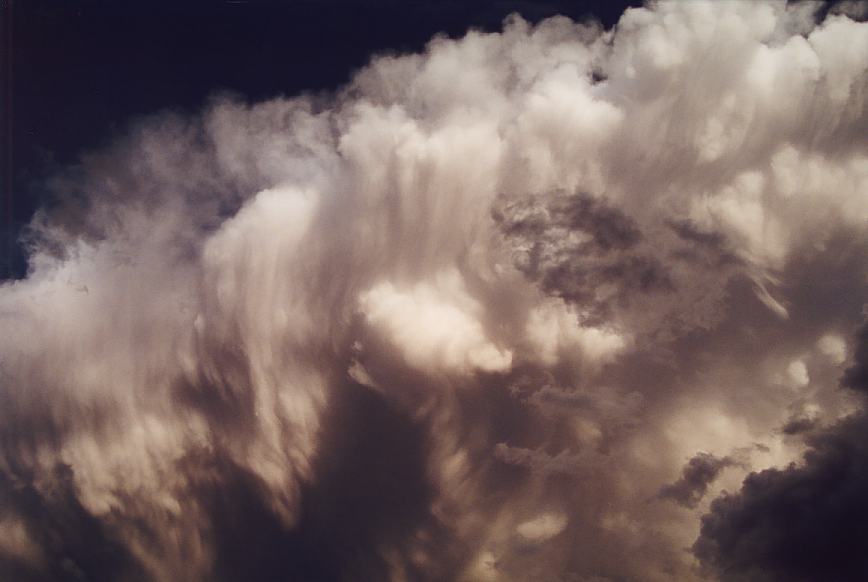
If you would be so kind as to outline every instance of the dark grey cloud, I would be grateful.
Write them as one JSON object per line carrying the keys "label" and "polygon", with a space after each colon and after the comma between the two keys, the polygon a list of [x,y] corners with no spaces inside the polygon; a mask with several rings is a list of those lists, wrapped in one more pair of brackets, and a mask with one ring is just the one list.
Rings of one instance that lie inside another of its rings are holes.
{"label": "dark grey cloud", "polygon": [[[673,284],[663,263],[655,256],[639,246],[643,236],[636,222],[618,208],[608,206],[605,201],[584,193],[570,194],[557,193],[503,204],[494,210],[493,216],[508,242],[515,250],[514,258],[517,268],[531,280],[538,283],[545,292],[582,306],[589,323],[605,321],[617,304],[627,304],[635,294],[664,293],[671,290]],[[602,295],[601,290],[609,287],[616,290]]]}
{"label": "dark grey cloud", "polygon": [[716,479],[722,470],[734,464],[733,458],[725,457],[720,458],[708,453],[701,452],[690,459],[683,469],[681,475],[678,480],[662,487],[657,495],[662,499],[668,499],[688,508],[695,508],[706,493],[710,484]]}
{"label": "dark grey cloud", "polygon": [[[125,545],[123,538],[106,523],[95,517],[82,506],[75,489],[73,470],[69,465],[58,464],[46,475],[34,475],[25,471],[4,471],[0,476],[0,506],[4,520],[15,519],[26,533],[38,546],[44,558],[36,563],[26,559],[24,555],[6,551],[0,552],[0,573],[5,579],[26,581],[59,580],[147,580],[146,572]],[[42,481],[37,485],[34,481],[35,477]]]}
{"label": "dark grey cloud", "polygon": [[864,326],[856,340],[856,348],[853,356],[854,364],[846,370],[841,380],[842,386],[859,392],[864,394],[868,392],[868,326]]}
{"label": "dark grey cloud", "polygon": [[573,454],[567,451],[562,451],[553,455],[540,450],[535,450],[519,447],[512,447],[499,442],[494,449],[494,454],[497,459],[505,463],[526,468],[532,472],[544,476],[555,474],[569,474],[577,472],[581,465],[581,457],[577,454]]}
{"label": "dark grey cloud", "polygon": [[726,267],[738,263],[739,259],[731,251],[725,236],[718,232],[711,231],[707,232],[699,228],[688,220],[674,220],[668,224],[675,234],[687,244],[675,251],[675,256],[685,260],[708,262],[717,267]]}
{"label": "dark grey cloud", "polygon": [[[178,547],[167,547],[159,529],[177,527],[171,516],[134,515],[139,500],[133,491],[124,502],[123,516],[94,516],[81,502],[75,488],[73,467],[58,464],[48,475],[35,475],[23,468],[4,470],[0,484],[0,499],[4,519],[14,518],[39,547],[43,558],[36,567],[20,555],[0,552],[0,573],[14,580],[152,580],[145,567],[129,549],[130,528],[158,552],[189,552],[194,556],[199,535],[213,547],[214,560],[209,577],[215,580],[311,580],[334,581],[364,577],[377,580],[390,577],[390,566],[377,551],[383,544],[409,545],[415,531],[429,523],[428,536],[422,543],[438,554],[449,555],[449,540],[426,510],[434,493],[425,478],[423,430],[377,394],[351,382],[334,387],[339,403],[330,410],[330,427],[323,436],[322,452],[315,464],[316,486],[305,489],[298,522],[289,527],[268,503],[267,485],[254,473],[234,461],[225,452],[203,449],[186,454],[171,469],[185,476],[184,490],[175,492],[188,514],[183,518],[196,522],[196,534],[171,540]],[[444,564],[410,572],[415,580],[434,580],[453,577],[456,565]],[[460,563],[462,555],[458,551],[453,558]]]}
{"label": "dark grey cloud", "polygon": [[[868,516],[868,505],[864,493],[868,483],[868,416],[862,410],[824,430],[810,435],[807,440],[809,448],[803,463],[782,469],[770,469],[748,475],[740,491],[722,496],[712,503],[710,512],[702,518],[701,534],[692,548],[704,567],[724,580],[861,580],[868,576],[868,560],[864,551],[868,538],[863,526]],[[865,371],[868,367],[866,325],[859,334],[854,364],[844,374],[842,384],[853,390],[865,390]],[[795,435],[804,429],[799,427],[788,432]]]}
{"label": "dark grey cloud", "polygon": [[781,427],[781,431],[785,434],[790,435],[798,435],[812,430],[817,427],[817,420],[812,418],[800,415],[789,418],[785,424]]}
{"label": "dark grey cloud", "polygon": [[863,527],[868,511],[863,492],[868,484],[868,465],[864,462],[868,451],[864,437],[867,427],[865,415],[859,414],[811,441],[811,450],[806,456],[804,466],[792,466],[783,470],[771,469],[748,476],[739,493],[722,497],[714,501],[709,514],[703,517],[701,535],[692,549],[704,565],[725,580],[809,580],[830,579],[846,581],[864,579],[868,572],[864,549],[867,540]]}

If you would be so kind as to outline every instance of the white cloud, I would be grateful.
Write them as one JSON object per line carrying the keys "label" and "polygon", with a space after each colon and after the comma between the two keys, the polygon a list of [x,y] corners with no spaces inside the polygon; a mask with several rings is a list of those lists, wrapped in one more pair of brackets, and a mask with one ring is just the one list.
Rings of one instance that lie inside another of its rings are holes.
{"label": "white cloud", "polygon": [[566,529],[568,522],[567,515],[560,513],[545,513],[520,524],[516,527],[516,533],[525,541],[532,544],[541,544],[551,539],[561,533]]}
{"label": "white cloud", "polygon": [[786,376],[791,387],[796,388],[802,388],[806,386],[810,383],[810,379],[807,368],[803,360],[799,359],[795,359],[789,363],[786,369]]}
{"label": "white cloud", "polygon": [[847,357],[847,345],[845,341],[841,336],[834,334],[826,334],[819,339],[817,343],[817,347],[823,355],[827,357],[834,364],[839,365],[845,362]]}
{"label": "white cloud", "polygon": [[540,360],[547,365],[552,365],[558,362],[563,351],[568,357],[572,351],[594,367],[599,367],[613,360],[626,345],[625,339],[616,332],[603,328],[581,325],[576,311],[560,300],[543,301],[529,312],[526,332],[529,340],[534,347]]}
{"label": "white cloud", "polygon": [[432,282],[419,283],[406,290],[397,289],[391,282],[381,283],[362,293],[359,302],[361,311],[371,325],[383,331],[405,358],[409,365],[431,372],[440,370],[465,374],[477,370],[488,372],[505,372],[511,367],[512,353],[495,345],[488,338],[478,317],[482,310],[481,306],[467,294],[459,274],[453,271],[439,274]]}

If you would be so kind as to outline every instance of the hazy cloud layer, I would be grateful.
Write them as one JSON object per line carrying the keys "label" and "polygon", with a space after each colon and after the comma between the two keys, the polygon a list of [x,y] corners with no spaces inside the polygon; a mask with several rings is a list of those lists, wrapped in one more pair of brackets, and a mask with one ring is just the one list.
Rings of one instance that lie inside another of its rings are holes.
{"label": "hazy cloud layer", "polygon": [[817,17],[819,5],[695,0],[628,10],[613,31],[556,17],[533,27],[516,15],[498,33],[434,39],[422,54],[374,57],[340,93],[251,103],[218,97],[195,118],[159,114],[132,127],[126,137],[51,180],[59,202],[36,215],[28,234],[30,274],[0,289],[0,576],[17,580],[764,580],[864,579],[867,343],[861,327],[868,288],[868,29],[853,1]]}

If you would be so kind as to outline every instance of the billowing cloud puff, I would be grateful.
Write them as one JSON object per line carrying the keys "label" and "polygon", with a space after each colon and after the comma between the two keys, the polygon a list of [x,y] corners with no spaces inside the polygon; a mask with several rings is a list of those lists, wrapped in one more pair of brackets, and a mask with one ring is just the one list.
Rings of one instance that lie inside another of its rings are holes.
{"label": "billowing cloud puff", "polygon": [[563,532],[567,525],[567,519],[565,515],[554,513],[546,513],[518,525],[515,532],[525,541],[532,544],[538,544],[546,541]]}
{"label": "billowing cloud puff", "polygon": [[511,351],[497,348],[486,336],[482,326],[476,318],[482,307],[461,287],[461,279],[456,272],[436,276],[433,286],[422,282],[407,292],[398,291],[390,282],[382,283],[362,293],[360,297],[361,310],[369,324],[382,330],[410,364],[424,370],[466,373],[475,370],[490,372],[504,372],[510,368],[512,357]]}
{"label": "billowing cloud puff", "polygon": [[550,301],[540,305],[529,312],[526,331],[528,339],[537,351],[537,357],[547,365],[555,365],[562,353],[574,355],[579,354],[590,365],[600,365],[612,360],[625,346],[626,342],[623,337],[614,331],[599,327],[581,325],[579,315],[562,301]]}
{"label": "billowing cloud puff", "polygon": [[865,576],[864,535],[865,332],[857,336],[868,291],[868,27],[849,3],[832,10],[780,2],[695,2],[661,2],[626,11],[614,29],[557,17],[532,25],[515,15],[496,33],[468,32],[462,39],[435,38],[420,54],[376,56],[340,92],[249,103],[218,97],[198,116],[159,115],[131,126],[126,136],[53,179],[57,202],[39,211],[29,228],[29,275],[0,285],[0,575],[13,580],[532,580],[861,579]]}

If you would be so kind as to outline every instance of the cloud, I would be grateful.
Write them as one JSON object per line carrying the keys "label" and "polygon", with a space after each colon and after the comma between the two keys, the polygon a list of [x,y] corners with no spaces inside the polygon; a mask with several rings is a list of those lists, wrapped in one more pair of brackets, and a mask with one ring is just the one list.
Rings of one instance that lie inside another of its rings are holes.
{"label": "cloud", "polygon": [[810,381],[810,379],[806,365],[802,360],[796,359],[789,363],[786,370],[787,379],[791,386],[795,388],[802,388],[808,385]]}
{"label": "cloud", "polygon": [[661,499],[669,499],[687,508],[694,509],[707,491],[709,484],[716,479],[722,470],[735,462],[728,457],[720,458],[710,454],[700,452],[687,462],[678,480],[661,488],[658,494]]}
{"label": "cloud", "polygon": [[[862,492],[868,483],[865,436],[868,418],[863,410],[808,438],[809,448],[802,464],[750,474],[738,493],[724,495],[713,502],[709,513],[702,518],[701,535],[692,548],[707,569],[720,575],[721,579],[805,580],[829,577],[844,580],[857,580],[868,574],[868,563],[860,549],[866,541],[861,524],[868,511]],[[845,374],[843,384],[854,390],[863,390],[866,383],[860,376],[868,366],[865,350],[866,340],[863,330],[855,363]],[[798,421],[790,421],[784,431],[794,435],[804,430]]]}
{"label": "cloud", "polygon": [[820,351],[831,360],[834,364],[841,364],[845,362],[847,357],[847,344],[840,336],[832,334],[826,334],[819,340],[817,345]]}
{"label": "cloud", "polygon": [[243,578],[340,580],[575,579],[693,580],[707,577],[860,579],[866,565],[858,552],[865,428],[866,334],[851,342],[868,290],[868,162],[863,141],[868,119],[868,27],[841,14],[782,2],[708,2],[696,0],[629,9],[612,31],[558,17],[534,25],[512,16],[500,32],[436,38],[419,54],[376,56],[335,94],[274,99],[253,104],[218,96],[197,116],[159,114],[131,125],[126,135],[46,182],[58,201],[40,211],[28,229],[29,275],[0,285],[0,573],[13,579],[232,580]]}
{"label": "cloud", "polygon": [[834,4],[831,9],[832,13],[848,15],[850,19],[864,21],[868,16],[868,4],[863,0],[844,0]]}
{"label": "cloud", "polygon": [[546,513],[537,517],[519,524],[516,529],[516,533],[526,542],[530,544],[538,544],[543,543],[563,532],[567,525],[567,519],[565,515],[554,513]]}
{"label": "cloud", "polygon": [[868,325],[860,333],[857,339],[857,346],[853,357],[854,363],[845,372],[841,380],[841,384],[845,387],[863,393],[868,392]]}
{"label": "cloud", "polygon": [[790,417],[780,430],[785,434],[790,435],[794,435],[806,432],[814,429],[817,424],[817,420],[808,416],[798,416]]}
{"label": "cloud", "polygon": [[[583,307],[583,319],[593,322],[608,319],[613,303],[626,301],[635,294],[669,291],[672,284],[662,264],[653,255],[636,252],[635,248],[641,239],[641,234],[634,222],[621,211],[584,194],[556,195],[543,197],[543,206],[533,198],[509,204],[495,212],[495,219],[514,248],[516,266],[547,293]],[[617,295],[600,294],[610,289]]]}
{"label": "cloud", "polygon": [[397,348],[401,350],[410,365],[433,371],[443,370],[465,373],[475,370],[490,372],[504,372],[510,368],[512,357],[511,351],[497,348],[486,338],[483,328],[475,316],[482,308],[462,289],[460,276],[454,272],[439,276],[435,287],[422,283],[409,292],[397,291],[390,282],[382,283],[363,293],[360,297],[361,311],[372,326],[383,329]]}
{"label": "cloud", "polygon": [[772,469],[750,475],[738,494],[722,497],[712,504],[711,512],[703,518],[702,533],[693,550],[707,567],[722,574],[722,579],[806,580],[827,577],[844,580],[859,580],[868,570],[861,548],[865,540],[860,524],[866,517],[866,507],[861,492],[866,484],[864,431],[866,417],[860,416],[835,427],[832,431],[812,440],[812,448],[803,467],[794,466],[781,470]]}
{"label": "cloud", "polygon": [[528,340],[536,349],[538,358],[549,366],[560,360],[562,354],[579,354],[588,366],[597,367],[613,360],[628,342],[614,330],[580,324],[580,318],[576,311],[562,301],[555,300],[541,304],[530,311],[526,329]]}
{"label": "cloud", "polygon": [[555,455],[551,455],[543,451],[511,446],[499,442],[494,449],[494,454],[496,458],[505,463],[522,467],[529,469],[531,472],[545,476],[552,474],[568,474],[576,472],[580,469],[581,459],[579,455],[570,453],[566,451],[561,451]]}

